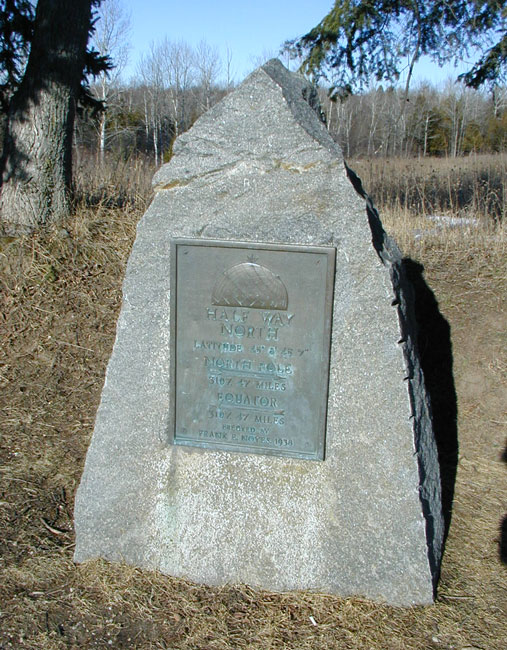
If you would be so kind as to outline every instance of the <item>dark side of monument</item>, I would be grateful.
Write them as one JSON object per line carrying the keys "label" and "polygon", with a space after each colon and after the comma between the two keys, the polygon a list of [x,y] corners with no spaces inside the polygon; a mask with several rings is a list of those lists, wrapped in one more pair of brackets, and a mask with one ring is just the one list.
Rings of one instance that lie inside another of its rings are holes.
{"label": "dark side of monument", "polygon": [[154,177],[155,198],[140,222],[124,282],[121,314],[75,508],[76,562],[101,557],[212,585],[242,583],[273,591],[312,590],[346,596],[355,594],[397,605],[432,603],[444,543],[439,469],[428,399],[416,350],[412,292],[395,243],[386,235],[372,203],[349,177],[341,151],[323,125],[315,89],[274,59],[257,70],[175,141],[172,158]]}

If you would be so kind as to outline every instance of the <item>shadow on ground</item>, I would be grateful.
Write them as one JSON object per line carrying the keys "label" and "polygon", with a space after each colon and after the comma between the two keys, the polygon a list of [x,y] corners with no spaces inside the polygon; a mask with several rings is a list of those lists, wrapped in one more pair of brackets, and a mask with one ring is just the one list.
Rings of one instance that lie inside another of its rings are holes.
{"label": "shadow on ground", "polygon": [[[500,526],[500,532],[499,551],[500,559],[502,563],[507,564],[507,516],[504,516]],[[507,447],[503,451],[502,458],[503,462],[507,463]]]}

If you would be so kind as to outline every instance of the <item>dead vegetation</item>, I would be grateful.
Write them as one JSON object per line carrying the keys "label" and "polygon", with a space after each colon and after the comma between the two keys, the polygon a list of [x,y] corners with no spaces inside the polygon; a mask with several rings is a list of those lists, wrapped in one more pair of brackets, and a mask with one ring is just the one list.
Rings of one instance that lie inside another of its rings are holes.
{"label": "dead vegetation", "polygon": [[484,222],[500,222],[505,218],[507,210],[507,154],[482,154],[459,158],[370,158],[351,162],[350,166],[358,173],[376,204],[389,211],[409,213],[413,216],[442,215],[479,219]]}
{"label": "dead vegetation", "polygon": [[118,188],[112,183],[93,208],[83,206],[68,224],[30,237],[2,240],[0,250],[1,315],[0,404],[0,523],[2,531],[0,577],[0,648],[62,649],[67,648],[135,648],[230,649],[242,648],[461,649],[501,650],[507,645],[506,600],[505,460],[506,348],[505,335],[506,265],[504,229],[499,223],[468,231],[442,229],[414,240],[414,223],[406,211],[383,212],[388,229],[399,239],[405,253],[425,265],[425,276],[451,329],[458,408],[459,459],[453,511],[436,604],[428,607],[397,609],[357,598],[341,598],[309,593],[271,594],[240,586],[211,588],[124,566],[99,561],[73,565],[73,500],[93,426],[107,360],[111,351],[121,296],[121,281],[138,220],[146,204],[146,190],[134,185],[123,191],[135,199],[117,202]]}

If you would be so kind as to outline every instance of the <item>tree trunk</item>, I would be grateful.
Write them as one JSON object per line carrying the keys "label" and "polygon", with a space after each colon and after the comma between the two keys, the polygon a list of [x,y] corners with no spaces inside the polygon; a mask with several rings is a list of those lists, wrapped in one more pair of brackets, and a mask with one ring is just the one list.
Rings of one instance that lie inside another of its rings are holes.
{"label": "tree trunk", "polygon": [[104,167],[105,150],[106,128],[106,123],[107,119],[106,112],[106,104],[107,94],[106,77],[105,73],[102,73],[101,82],[101,93],[99,98],[102,103],[104,107],[100,115],[99,130],[99,159],[101,167]]}
{"label": "tree trunk", "polygon": [[0,213],[4,234],[15,234],[29,232],[38,226],[69,215],[70,201],[72,142],[76,103],[83,69],[91,17],[91,0],[39,0],[36,13],[34,35],[27,67],[23,79],[10,104],[1,164]]}
{"label": "tree trunk", "polygon": [[104,109],[100,115],[99,132],[99,159],[101,167],[105,166],[104,165],[105,151],[105,145],[106,123],[106,110]]}
{"label": "tree trunk", "polygon": [[158,125],[156,119],[155,119],[153,127],[153,143],[154,149],[155,167],[158,167]]}
{"label": "tree trunk", "polygon": [[430,117],[429,115],[426,115],[424,127],[424,144],[423,157],[427,157],[428,139],[429,127]]}

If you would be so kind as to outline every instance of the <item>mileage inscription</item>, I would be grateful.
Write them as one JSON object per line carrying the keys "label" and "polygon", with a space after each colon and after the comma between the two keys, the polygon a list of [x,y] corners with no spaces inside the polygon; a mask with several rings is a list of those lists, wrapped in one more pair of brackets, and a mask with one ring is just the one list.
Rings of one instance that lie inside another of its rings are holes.
{"label": "mileage inscription", "polygon": [[179,445],[322,460],[324,456],[331,313],[335,249],[329,248],[175,239],[171,249],[171,390],[174,421],[170,433],[170,442]]}

